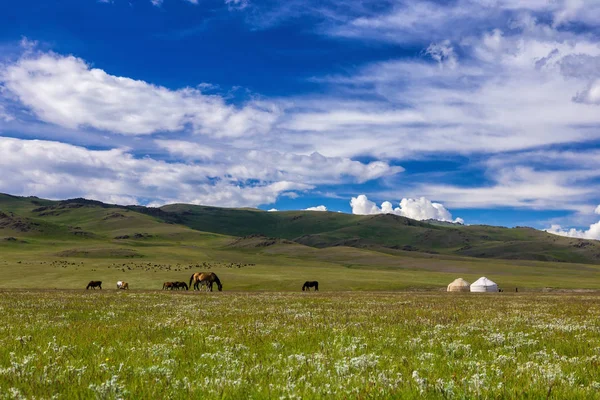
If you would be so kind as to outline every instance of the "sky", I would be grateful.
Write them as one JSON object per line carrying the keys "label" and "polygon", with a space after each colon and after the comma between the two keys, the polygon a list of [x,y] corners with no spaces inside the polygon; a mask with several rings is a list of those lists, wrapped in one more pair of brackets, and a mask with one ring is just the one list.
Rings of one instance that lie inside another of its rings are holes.
{"label": "sky", "polygon": [[421,220],[429,218],[471,224],[532,227],[567,236],[600,239],[600,5],[597,0],[459,0],[452,1],[356,0],[66,0],[59,2],[25,0],[0,4],[0,193],[58,199],[83,197],[111,203],[159,206],[176,202],[228,207],[253,207],[273,211],[306,209],[360,214],[393,213]]}

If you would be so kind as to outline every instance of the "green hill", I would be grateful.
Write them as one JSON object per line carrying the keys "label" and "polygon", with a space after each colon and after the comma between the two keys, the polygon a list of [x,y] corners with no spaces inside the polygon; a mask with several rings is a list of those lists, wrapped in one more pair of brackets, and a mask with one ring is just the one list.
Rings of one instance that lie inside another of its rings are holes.
{"label": "green hill", "polygon": [[479,225],[467,226],[455,224],[436,224],[417,221],[394,215],[373,215],[363,216],[329,212],[290,211],[284,212],[268,212],[257,210],[228,209],[202,206],[176,204],[154,209],[135,207],[138,211],[156,216],[164,221],[182,224],[194,229],[234,236],[243,236],[257,234],[285,239],[309,246],[320,248],[343,246],[381,250],[388,249],[457,255],[482,258],[511,259],[588,263],[600,264],[600,242],[561,237],[527,227],[507,228]]}
{"label": "green hill", "polygon": [[600,288],[596,278],[600,268],[600,242],[565,238],[529,228],[510,228],[431,223],[392,215],[359,216],[339,213],[302,211],[268,212],[252,209],[233,209],[177,204],[157,208],[112,205],[83,199],[53,201],[32,197],[20,197],[0,194],[0,287],[40,287],[50,282],[57,287],[81,287],[81,281],[93,279],[124,279],[134,281],[134,287],[161,288],[163,280],[187,280],[189,270],[213,269],[228,282],[228,288],[296,290],[299,281],[320,277],[327,280],[329,289],[384,289],[441,287],[458,274],[468,280],[484,275],[502,278],[502,286]]}
{"label": "green hill", "polygon": [[0,229],[28,236],[78,237],[126,240],[166,238],[193,236],[199,232],[239,237],[259,234],[269,237],[284,239],[310,247],[323,248],[343,246],[384,251],[395,250],[485,258],[587,263],[600,264],[600,242],[561,237],[527,227],[509,228],[479,225],[438,224],[418,221],[390,214],[362,216],[331,212],[290,211],[282,212],[268,212],[252,209],[234,209],[178,204],[155,208],[111,205],[84,199],[73,199],[62,201],[52,201],[31,197],[26,198],[0,194]]}

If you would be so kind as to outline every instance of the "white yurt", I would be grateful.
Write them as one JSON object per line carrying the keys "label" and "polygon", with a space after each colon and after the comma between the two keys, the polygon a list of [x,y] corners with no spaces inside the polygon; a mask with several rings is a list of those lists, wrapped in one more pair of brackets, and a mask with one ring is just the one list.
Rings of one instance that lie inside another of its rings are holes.
{"label": "white yurt", "polygon": [[461,278],[458,278],[452,282],[448,285],[447,290],[449,292],[469,292],[470,290],[470,283],[465,280]]}
{"label": "white yurt", "polygon": [[470,285],[470,291],[473,292],[499,292],[498,287],[496,283],[485,277],[482,277]]}

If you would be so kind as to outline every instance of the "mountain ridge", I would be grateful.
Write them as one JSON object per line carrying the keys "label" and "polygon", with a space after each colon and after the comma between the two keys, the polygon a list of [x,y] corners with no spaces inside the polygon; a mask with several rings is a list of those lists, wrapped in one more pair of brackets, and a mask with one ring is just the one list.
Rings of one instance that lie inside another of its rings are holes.
{"label": "mountain ridge", "polygon": [[[294,243],[315,248],[351,247],[387,252],[397,250],[416,253],[513,260],[528,260],[600,264],[600,241],[562,237],[527,227],[508,228],[483,225],[440,224],[415,220],[391,214],[359,215],[329,212],[289,211],[269,212],[256,209],[224,208],[179,203],[156,207],[133,205],[122,206],[81,198],[61,200],[47,200],[33,196],[27,197],[0,194],[0,211],[5,221],[0,221],[0,236],[33,236],[51,238],[67,236],[83,239],[91,237],[112,240],[116,237],[125,237],[131,241],[142,238],[149,243],[168,230],[170,235],[189,235],[193,231],[242,238],[261,234],[273,243]],[[21,233],[8,218],[21,224],[39,224],[44,228]]]}

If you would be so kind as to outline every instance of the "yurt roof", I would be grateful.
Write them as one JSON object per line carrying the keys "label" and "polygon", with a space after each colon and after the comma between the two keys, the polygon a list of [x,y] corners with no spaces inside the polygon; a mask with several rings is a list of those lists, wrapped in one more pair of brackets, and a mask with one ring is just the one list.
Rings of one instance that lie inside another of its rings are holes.
{"label": "yurt roof", "polygon": [[456,279],[449,284],[452,286],[468,286],[470,285],[469,282],[468,282],[462,278],[458,278]]}
{"label": "yurt roof", "polygon": [[492,286],[497,285],[496,283],[485,277],[482,277],[480,278],[471,285],[473,286]]}

